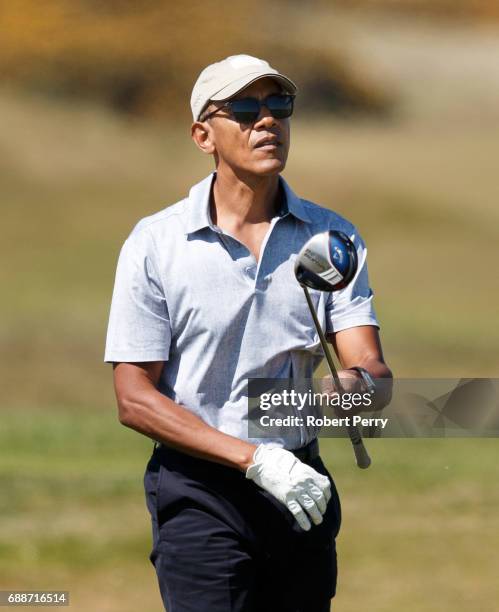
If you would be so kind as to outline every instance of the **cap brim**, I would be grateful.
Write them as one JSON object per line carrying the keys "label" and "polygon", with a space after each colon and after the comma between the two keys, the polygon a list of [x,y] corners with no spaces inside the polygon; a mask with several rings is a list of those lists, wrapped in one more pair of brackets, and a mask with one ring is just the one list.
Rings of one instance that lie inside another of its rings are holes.
{"label": "cap brim", "polygon": [[264,72],[253,75],[246,75],[234,81],[215,94],[211,96],[210,100],[217,101],[224,101],[229,99],[254,82],[266,77],[271,78],[279,83],[285,90],[288,94],[296,94],[297,90],[297,86],[289,79],[283,75],[272,73]]}

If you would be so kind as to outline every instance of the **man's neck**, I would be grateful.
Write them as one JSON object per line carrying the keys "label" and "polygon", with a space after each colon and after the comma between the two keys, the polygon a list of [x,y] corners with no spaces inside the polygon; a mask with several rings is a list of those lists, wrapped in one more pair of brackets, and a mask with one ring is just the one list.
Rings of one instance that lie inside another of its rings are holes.
{"label": "man's neck", "polygon": [[210,205],[212,219],[214,223],[223,229],[230,229],[237,231],[249,226],[269,223],[276,213],[279,205],[279,175],[249,178],[237,176],[233,173],[217,172],[213,185],[212,194]]}

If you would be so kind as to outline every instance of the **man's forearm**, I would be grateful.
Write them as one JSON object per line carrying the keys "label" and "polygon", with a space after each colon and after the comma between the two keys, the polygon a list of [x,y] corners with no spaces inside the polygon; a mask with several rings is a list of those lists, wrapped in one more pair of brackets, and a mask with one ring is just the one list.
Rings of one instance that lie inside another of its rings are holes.
{"label": "man's forearm", "polygon": [[238,438],[223,433],[208,425],[204,421],[184,407],[176,403],[156,390],[148,388],[132,398],[118,398],[118,404],[120,412],[120,421],[125,425],[157,441],[193,456],[223,464],[244,471],[251,465],[256,446]]}

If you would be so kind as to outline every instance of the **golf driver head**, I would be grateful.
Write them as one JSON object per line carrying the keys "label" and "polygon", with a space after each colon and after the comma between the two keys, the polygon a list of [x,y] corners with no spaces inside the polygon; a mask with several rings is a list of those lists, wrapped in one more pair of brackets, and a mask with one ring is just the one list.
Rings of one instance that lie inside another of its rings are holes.
{"label": "golf driver head", "polygon": [[307,241],[298,254],[295,264],[295,275],[299,283],[313,289],[329,292],[338,290],[347,286],[356,274],[358,263],[357,253],[351,240],[342,231],[330,230],[315,235]]}

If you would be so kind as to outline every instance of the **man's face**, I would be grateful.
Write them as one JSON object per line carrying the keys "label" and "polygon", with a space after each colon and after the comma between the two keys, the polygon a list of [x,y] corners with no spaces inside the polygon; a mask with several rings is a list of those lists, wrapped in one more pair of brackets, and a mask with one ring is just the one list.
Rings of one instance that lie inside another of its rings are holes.
{"label": "man's face", "polygon": [[[259,176],[266,176],[278,174],[284,169],[288,154],[290,143],[290,129],[289,118],[283,119],[274,119],[266,107],[262,106],[258,118],[252,123],[238,123],[233,117],[229,108],[223,108],[204,123],[209,133],[217,166],[226,165],[233,169],[238,174],[242,172]],[[272,78],[263,78],[250,85],[236,95],[232,99],[251,97],[263,100],[269,95],[282,92],[279,86]],[[222,106],[225,102],[213,102],[203,111],[204,115]],[[271,139],[272,143],[263,144],[265,139]]]}

